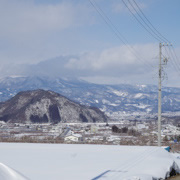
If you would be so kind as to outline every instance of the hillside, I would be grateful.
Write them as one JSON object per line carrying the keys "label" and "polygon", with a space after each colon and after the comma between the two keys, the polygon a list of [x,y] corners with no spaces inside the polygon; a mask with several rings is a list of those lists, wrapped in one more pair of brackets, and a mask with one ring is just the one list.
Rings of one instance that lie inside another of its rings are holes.
{"label": "hillside", "polygon": [[20,122],[24,123],[26,122],[41,123],[45,123],[50,122],[48,123],[71,122],[103,122],[107,121],[107,117],[98,108],[88,107],[74,102],[68,99],[61,95],[51,91],[39,90],[34,90],[32,91],[27,91],[21,92],[9,100],[0,104],[0,120],[7,122]]}
{"label": "hillside", "polygon": [[[144,113],[148,114],[157,113],[157,109],[158,93],[157,86],[149,85],[129,85],[125,84],[115,85],[102,85],[89,83],[85,81],[74,79],[49,78],[45,77],[9,77],[0,79],[0,100],[4,101],[9,99],[21,91],[31,90],[38,89],[51,90],[55,92],[59,93],[68,98],[81,104],[96,107],[102,110],[107,113],[130,113],[130,114],[134,112],[139,113]],[[175,112],[180,111],[180,88],[162,87],[162,112]]]}

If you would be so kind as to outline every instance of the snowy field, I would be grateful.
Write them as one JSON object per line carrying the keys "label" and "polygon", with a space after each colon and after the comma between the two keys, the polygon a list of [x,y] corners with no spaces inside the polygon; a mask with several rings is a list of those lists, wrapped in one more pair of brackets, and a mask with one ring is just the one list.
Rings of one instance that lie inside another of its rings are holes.
{"label": "snowy field", "polygon": [[165,178],[169,174],[171,167],[176,168],[179,172],[180,163],[179,154],[171,154],[161,148],[155,147],[131,146],[85,145],[51,144],[37,144],[15,143],[1,143],[0,146],[0,168],[0,179],[6,180],[21,180],[26,179],[19,175],[17,172],[32,180],[86,180],[107,179],[111,180],[116,179],[121,180],[125,179],[126,180],[152,180],[153,178]]}

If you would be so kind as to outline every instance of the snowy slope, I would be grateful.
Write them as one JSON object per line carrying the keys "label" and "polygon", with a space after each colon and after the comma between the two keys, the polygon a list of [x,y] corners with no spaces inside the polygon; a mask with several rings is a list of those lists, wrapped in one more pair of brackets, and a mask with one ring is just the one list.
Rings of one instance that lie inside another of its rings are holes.
{"label": "snowy slope", "polygon": [[122,146],[88,145],[78,145],[56,144],[43,144],[1,143],[0,156],[0,161],[22,173],[32,180],[51,180],[49,179],[58,180],[71,180],[110,179],[120,179],[129,180],[133,179],[152,180],[152,177],[157,178],[165,178],[173,167],[179,171],[177,164],[180,164],[180,162],[177,156],[173,156],[162,148],[154,147]]}
{"label": "snowy slope", "polygon": [[3,180],[27,180],[26,178],[14,170],[5,165],[1,163],[0,164],[0,179]]}
{"label": "snowy slope", "polygon": [[74,122],[104,122],[108,119],[103,112],[96,108],[85,106],[83,106],[70,100],[59,94],[52,91],[38,90],[34,90],[32,91],[26,91],[19,93],[14,97],[7,101],[0,104],[0,120],[2,121],[14,123],[17,122],[25,123],[29,122],[38,123],[43,123]]}
{"label": "snowy slope", "polygon": [[[59,93],[68,98],[72,100],[80,103],[86,105],[90,105],[104,110],[109,113],[116,112],[123,112],[130,113],[134,112],[143,113],[156,113],[157,109],[158,91],[157,86],[149,85],[129,85],[125,84],[115,85],[101,85],[89,83],[81,80],[71,79],[54,78],[42,77],[9,77],[5,78],[0,78],[0,101],[4,101],[11,98],[19,92],[22,91],[38,89],[51,90],[55,92]],[[163,112],[173,112],[180,111],[180,88],[163,87],[162,92],[162,108]]]}

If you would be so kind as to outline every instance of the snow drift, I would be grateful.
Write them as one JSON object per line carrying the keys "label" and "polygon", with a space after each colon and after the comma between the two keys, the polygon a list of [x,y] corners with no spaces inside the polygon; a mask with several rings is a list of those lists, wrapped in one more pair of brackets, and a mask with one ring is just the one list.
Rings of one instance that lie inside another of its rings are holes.
{"label": "snow drift", "polygon": [[0,164],[0,179],[3,180],[27,180],[27,178],[26,178],[14,170],[5,165],[1,163]]}
{"label": "snow drift", "polygon": [[138,146],[92,145],[49,144],[4,143],[1,143],[0,154],[0,161],[15,169],[19,172],[22,172],[26,176],[32,180],[47,180],[51,179],[56,180],[91,180],[89,179],[96,180],[104,179],[111,180],[149,180],[164,179],[169,176],[172,169],[180,173],[180,154],[172,154],[163,149],[158,147]]}

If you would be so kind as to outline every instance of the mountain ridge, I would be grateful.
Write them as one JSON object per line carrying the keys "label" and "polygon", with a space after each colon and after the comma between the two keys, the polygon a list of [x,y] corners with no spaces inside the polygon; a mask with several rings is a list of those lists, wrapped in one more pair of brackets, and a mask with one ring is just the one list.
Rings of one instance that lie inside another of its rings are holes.
{"label": "mountain ridge", "polygon": [[[158,90],[157,86],[151,85],[130,85],[126,84],[116,85],[104,85],[89,83],[83,80],[57,78],[43,77],[9,77],[0,80],[0,100],[4,101],[12,97],[21,91],[32,90],[38,89],[51,90],[60,94],[70,99],[83,105],[92,106],[99,108],[107,113],[113,113],[117,112],[122,113],[131,113],[135,112],[140,113],[157,113],[158,97]],[[175,112],[180,111],[180,88],[164,87],[162,91],[162,108],[163,112]]]}

